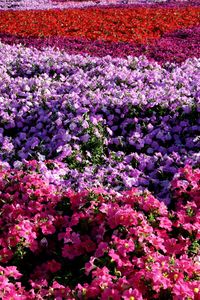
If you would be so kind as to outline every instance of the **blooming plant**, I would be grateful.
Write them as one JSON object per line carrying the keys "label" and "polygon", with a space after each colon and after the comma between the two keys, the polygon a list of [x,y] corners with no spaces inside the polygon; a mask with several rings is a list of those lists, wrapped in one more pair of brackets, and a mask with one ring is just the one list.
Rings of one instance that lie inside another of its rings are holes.
{"label": "blooming plant", "polygon": [[41,300],[45,299],[68,300],[200,300],[200,139],[200,89],[200,46],[200,15],[199,1],[120,1],[100,1],[32,0],[0,2],[0,300]]}

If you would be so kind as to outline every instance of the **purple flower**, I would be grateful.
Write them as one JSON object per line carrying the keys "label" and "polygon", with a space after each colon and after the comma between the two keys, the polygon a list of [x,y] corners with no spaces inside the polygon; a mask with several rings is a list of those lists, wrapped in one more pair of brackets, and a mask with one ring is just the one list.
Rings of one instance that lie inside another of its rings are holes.
{"label": "purple flower", "polygon": [[80,137],[80,140],[85,143],[87,143],[89,141],[90,137],[90,135],[88,134],[84,134],[84,135]]}

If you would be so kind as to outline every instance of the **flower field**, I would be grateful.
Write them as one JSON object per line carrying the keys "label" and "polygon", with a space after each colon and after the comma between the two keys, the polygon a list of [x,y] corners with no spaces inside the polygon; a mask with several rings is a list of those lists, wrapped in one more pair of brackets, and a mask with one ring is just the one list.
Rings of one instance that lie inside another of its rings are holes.
{"label": "flower field", "polygon": [[40,300],[44,299],[69,300],[153,300],[200,300],[200,68],[200,1],[93,1],[41,0],[33,1],[0,1],[0,300]]}

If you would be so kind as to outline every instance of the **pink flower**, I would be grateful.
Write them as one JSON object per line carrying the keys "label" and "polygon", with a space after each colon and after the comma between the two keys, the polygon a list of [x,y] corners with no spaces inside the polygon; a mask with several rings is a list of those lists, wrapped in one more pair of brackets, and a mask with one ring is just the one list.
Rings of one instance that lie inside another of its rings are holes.
{"label": "pink flower", "polygon": [[45,222],[47,223],[43,223],[41,226],[42,233],[45,235],[54,234],[56,230],[54,225],[52,224],[50,223],[52,222]]}
{"label": "pink flower", "polygon": [[135,244],[133,240],[131,239],[127,240],[123,240],[115,236],[113,236],[113,241],[117,250],[117,251],[121,256],[126,257],[128,253],[134,251],[135,247]]}
{"label": "pink flower", "polygon": [[114,262],[116,262],[118,267],[122,267],[123,266],[123,262],[119,255],[112,249],[111,249],[108,254],[109,254],[110,258],[111,257]]}
{"label": "pink flower", "polygon": [[90,275],[88,274],[97,267],[95,265],[94,262],[96,258],[97,257],[92,257],[94,256],[90,257],[90,261],[86,263],[85,264],[85,274],[88,275]]}
{"label": "pink flower", "polygon": [[12,278],[17,279],[21,278],[22,274],[18,271],[16,266],[7,266],[4,270],[4,272],[5,276],[10,277],[14,277]]}
{"label": "pink flower", "polygon": [[152,234],[148,237],[148,241],[158,250],[160,249],[164,252],[166,252],[166,249],[164,245],[164,241],[163,239],[159,237],[154,234]]}
{"label": "pink flower", "polygon": [[95,254],[96,257],[100,257],[104,255],[105,251],[109,250],[108,249],[108,244],[105,242],[100,242],[97,247]]}
{"label": "pink flower", "polygon": [[194,299],[194,292],[192,288],[190,287],[190,283],[186,281],[179,279],[175,284],[172,290],[173,292],[174,297],[173,299],[177,300],[190,298],[193,299]]}
{"label": "pink flower", "polygon": [[159,226],[160,227],[166,229],[170,231],[172,228],[172,223],[169,219],[168,217],[159,217],[156,219],[160,221]]}
{"label": "pink flower", "polygon": [[143,299],[141,292],[140,294],[139,290],[131,288],[128,288],[130,289],[124,291],[122,296],[123,300],[143,300],[144,298]]}

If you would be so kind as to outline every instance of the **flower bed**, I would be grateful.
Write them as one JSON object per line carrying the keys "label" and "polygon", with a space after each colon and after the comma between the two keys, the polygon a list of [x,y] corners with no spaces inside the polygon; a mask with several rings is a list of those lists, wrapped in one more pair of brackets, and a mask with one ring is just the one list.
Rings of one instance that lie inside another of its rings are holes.
{"label": "flower bed", "polygon": [[142,7],[134,8],[124,8],[120,10],[120,14],[118,8],[110,8],[104,9],[100,8],[60,10],[22,11],[0,11],[0,32],[6,34],[10,34],[23,37],[49,37],[53,36],[66,37],[75,37],[88,38],[91,40],[100,40],[116,42],[145,42],[159,38],[165,33],[171,32],[177,29],[191,27],[200,24],[199,13],[200,15],[200,7],[188,7],[164,8],[146,8]]}
{"label": "flower bed", "polygon": [[200,270],[199,259],[199,186],[200,172],[188,166],[180,170],[179,176],[172,182],[172,190],[174,206],[178,205],[178,210],[169,211],[165,205],[157,200],[149,192],[141,192],[136,189],[117,195],[100,190],[82,192],[77,194],[71,191],[67,192],[62,191],[59,187],[41,179],[37,173],[2,169],[0,174],[1,196],[1,247],[0,252],[2,265],[1,269],[0,294],[3,299],[9,299],[14,295],[23,299],[75,299],[177,299],[199,299],[199,274]]}
{"label": "flower bed", "polygon": [[126,60],[107,57],[101,59],[81,56],[71,56],[65,53],[51,50],[42,51],[26,49],[20,46],[14,47],[2,45],[0,51],[6,52],[1,63],[1,80],[0,91],[2,96],[0,112],[1,118],[1,144],[0,159],[12,163],[17,160],[28,159],[56,159],[66,164],[64,177],[72,188],[79,190],[89,185],[98,185],[119,190],[136,186],[145,186],[162,198],[166,198],[169,183],[178,168],[187,162],[196,165],[199,160],[198,154],[199,142],[197,136],[199,129],[199,82],[198,59],[189,60],[180,66],[166,65],[164,69],[155,63],[150,63],[144,56],[138,59],[130,57]]}
{"label": "flower bed", "polygon": [[[46,7],[51,8],[52,2],[37,1],[39,7],[34,7],[36,2],[17,1],[19,10],[27,3],[27,11],[0,11],[0,300],[41,300],[45,299],[68,300],[154,300],[200,300],[200,211],[200,138],[200,92],[199,19],[200,9],[197,2],[170,3],[150,1],[138,1],[135,5],[99,7],[96,3],[94,8],[59,10],[37,10]],[[55,0],[58,8],[74,6],[72,2]]]}

